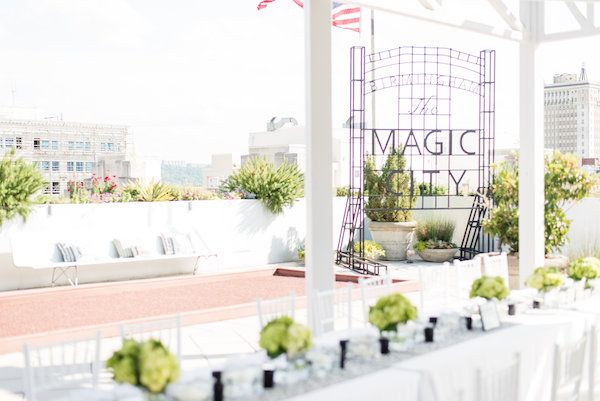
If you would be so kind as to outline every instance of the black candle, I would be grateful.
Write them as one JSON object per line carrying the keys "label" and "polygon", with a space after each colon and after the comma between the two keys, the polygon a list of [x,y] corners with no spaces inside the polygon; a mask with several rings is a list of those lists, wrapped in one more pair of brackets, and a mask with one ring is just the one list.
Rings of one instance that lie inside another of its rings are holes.
{"label": "black candle", "polygon": [[346,358],[347,348],[348,340],[340,340],[339,345],[340,343],[340,369],[344,369],[345,368],[345,364]]}
{"label": "black candle", "polygon": [[467,330],[472,330],[473,326],[473,320],[471,316],[466,316],[465,319],[466,326]]}
{"label": "black candle", "polygon": [[513,316],[516,314],[516,308],[515,304],[509,304],[508,307],[508,315]]}
{"label": "black candle", "polygon": [[272,369],[264,369],[263,372],[263,387],[266,388],[273,388],[274,386],[274,370]]}
{"label": "black candle", "polygon": [[382,337],[379,339],[380,343],[380,350],[383,355],[389,354],[390,350],[389,349],[389,339],[384,337]]}
{"label": "black candle", "polygon": [[213,401],[223,401],[224,396],[223,385],[222,381],[221,380],[222,376],[221,371],[214,371],[213,370],[212,375],[215,380],[214,379],[213,390]]}
{"label": "black candle", "polygon": [[425,342],[434,342],[434,328],[432,327],[426,327],[424,330]]}

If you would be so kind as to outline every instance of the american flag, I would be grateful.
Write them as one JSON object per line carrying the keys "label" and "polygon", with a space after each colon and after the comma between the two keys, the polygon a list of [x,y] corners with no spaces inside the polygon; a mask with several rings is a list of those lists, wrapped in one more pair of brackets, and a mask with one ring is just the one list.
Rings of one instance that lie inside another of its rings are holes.
{"label": "american flag", "polygon": [[[360,32],[360,19],[361,11],[360,7],[337,2],[333,1],[332,4],[332,25],[341,28],[351,30],[356,32]],[[263,0],[258,4],[257,9],[260,10],[266,8],[268,5],[276,0]],[[303,2],[300,0],[291,0],[299,6],[303,8]]]}

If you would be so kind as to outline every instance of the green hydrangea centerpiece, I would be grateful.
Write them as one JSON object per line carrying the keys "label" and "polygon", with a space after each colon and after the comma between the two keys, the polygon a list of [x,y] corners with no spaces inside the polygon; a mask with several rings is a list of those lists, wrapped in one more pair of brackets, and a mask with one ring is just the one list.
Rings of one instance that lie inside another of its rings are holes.
{"label": "green hydrangea centerpiece", "polygon": [[380,332],[391,331],[396,331],[398,325],[406,323],[417,318],[417,308],[405,297],[399,293],[394,293],[380,298],[375,305],[370,308],[369,313],[369,322],[380,330]]}
{"label": "green hydrangea centerpiece", "polygon": [[112,369],[113,375],[113,379],[118,383],[128,383],[135,386],[139,386],[143,387],[152,393],[159,393],[163,391],[168,384],[176,381],[179,377],[179,365],[177,360],[160,341],[153,339],[143,342],[138,342],[132,339],[125,339],[120,350],[116,351],[106,363],[107,368]]}
{"label": "green hydrangea centerpiece", "polygon": [[310,329],[303,325],[296,323],[290,316],[283,316],[272,320],[261,330],[259,344],[267,353],[270,358],[275,358],[285,353],[289,357],[294,357],[307,351],[312,345],[312,335]]}
{"label": "green hydrangea centerpiece", "polygon": [[569,264],[568,274],[571,279],[578,281],[585,279],[586,281],[586,286],[588,285],[587,281],[595,279],[600,277],[600,259],[593,257],[577,258]]}
{"label": "green hydrangea centerpiece", "polygon": [[528,287],[536,289],[541,292],[546,292],[561,286],[563,282],[563,276],[557,268],[550,267],[546,268],[544,267],[540,267],[535,269],[532,275],[526,280],[526,284]]}
{"label": "green hydrangea centerpiece", "polygon": [[489,300],[493,299],[502,300],[508,296],[509,292],[508,288],[507,288],[503,278],[498,276],[494,277],[488,276],[483,276],[473,281],[470,293],[470,298],[481,297]]}

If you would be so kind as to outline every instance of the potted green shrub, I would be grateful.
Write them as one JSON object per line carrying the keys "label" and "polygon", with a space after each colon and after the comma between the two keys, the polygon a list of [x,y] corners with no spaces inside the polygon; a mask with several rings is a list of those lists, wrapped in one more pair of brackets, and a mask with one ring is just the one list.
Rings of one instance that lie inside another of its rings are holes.
{"label": "potted green shrub", "polygon": [[[568,261],[566,257],[553,254],[566,244],[571,221],[567,218],[564,210],[567,204],[579,201],[588,196],[594,185],[594,180],[584,171],[580,168],[575,156],[556,151],[551,154],[545,156],[545,209],[544,207],[546,267],[566,268]],[[518,259],[519,243],[519,237],[518,224],[519,220],[518,189],[518,166],[505,162],[496,167],[496,174],[491,190],[494,206],[493,211],[483,223],[484,230],[500,239],[500,243],[510,248],[508,261],[511,289],[518,285],[519,267]]]}
{"label": "potted green shrub", "polygon": [[417,242],[415,243],[414,248],[418,255],[425,261],[441,263],[447,261],[452,260],[455,255],[458,251],[458,247],[452,241],[455,228],[454,220],[430,218],[417,224],[416,233]]}
{"label": "potted green shrub", "polygon": [[366,214],[370,221],[368,226],[373,240],[383,247],[386,260],[405,260],[407,249],[411,242],[416,225],[411,216],[411,209],[415,201],[410,175],[405,171],[406,162],[401,149],[393,149],[380,170],[378,170],[373,156],[366,157],[364,170],[365,182],[365,188],[368,199],[365,206]]}

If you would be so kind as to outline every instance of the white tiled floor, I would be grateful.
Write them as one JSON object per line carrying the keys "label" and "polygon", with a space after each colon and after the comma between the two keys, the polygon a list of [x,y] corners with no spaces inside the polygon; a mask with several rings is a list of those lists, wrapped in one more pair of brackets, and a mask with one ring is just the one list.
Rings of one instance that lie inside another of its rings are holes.
{"label": "white tiled floor", "polygon": [[[258,320],[256,316],[244,318],[183,327],[182,332],[182,370],[186,370],[203,367],[214,368],[231,354],[252,353],[258,349]],[[21,353],[15,353],[0,355],[0,401],[6,401],[23,400],[22,386],[23,358]],[[418,268],[423,262],[408,264],[404,262],[387,263],[392,277],[418,280]],[[108,359],[114,350],[120,346],[121,341],[120,337],[102,339],[102,360]],[[414,303],[419,302],[417,293],[407,294]],[[306,320],[305,311],[299,311],[297,318],[299,321]],[[110,380],[108,375],[104,373],[103,380],[107,384]],[[336,270],[347,271],[336,266]],[[355,308],[360,309],[359,302]]]}

